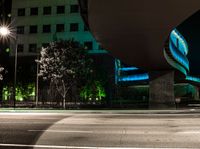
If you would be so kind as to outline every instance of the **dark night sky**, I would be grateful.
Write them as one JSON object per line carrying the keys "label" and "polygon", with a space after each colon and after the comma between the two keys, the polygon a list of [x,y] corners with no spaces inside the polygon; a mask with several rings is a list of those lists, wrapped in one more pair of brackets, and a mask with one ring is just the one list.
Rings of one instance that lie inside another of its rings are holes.
{"label": "dark night sky", "polygon": [[188,56],[190,64],[190,68],[191,74],[196,75],[200,75],[200,11],[198,11],[198,12],[185,21],[180,25],[178,26],[178,30],[180,31],[185,38],[188,43],[189,48],[189,52]]}

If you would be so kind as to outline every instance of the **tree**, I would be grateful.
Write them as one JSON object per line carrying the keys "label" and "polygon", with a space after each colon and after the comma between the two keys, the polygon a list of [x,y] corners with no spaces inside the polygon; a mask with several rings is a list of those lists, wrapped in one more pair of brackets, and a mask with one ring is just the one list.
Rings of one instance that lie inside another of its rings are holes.
{"label": "tree", "polygon": [[3,77],[2,73],[4,70],[4,68],[2,67],[0,67],[0,80],[3,80]]}
{"label": "tree", "polygon": [[50,80],[50,84],[55,85],[55,87],[58,93],[62,96],[63,100],[63,107],[65,110],[66,106],[66,98],[68,94],[69,91],[76,82],[78,82],[78,78],[86,76],[88,75],[86,74],[90,72],[89,65],[90,61],[87,57],[87,53],[86,49],[82,47],[79,43],[74,41],[75,40],[59,40],[61,41],[57,41],[50,43],[48,47],[44,48],[42,48],[41,53],[41,58],[36,62],[38,62],[40,66],[39,75],[40,76],[45,80]]}
{"label": "tree", "polygon": [[82,89],[80,93],[80,95],[84,100],[88,100],[91,101],[89,100],[96,101],[101,101],[103,100],[101,99],[106,97],[105,89],[103,87],[102,82],[98,81],[91,81],[87,83]]}

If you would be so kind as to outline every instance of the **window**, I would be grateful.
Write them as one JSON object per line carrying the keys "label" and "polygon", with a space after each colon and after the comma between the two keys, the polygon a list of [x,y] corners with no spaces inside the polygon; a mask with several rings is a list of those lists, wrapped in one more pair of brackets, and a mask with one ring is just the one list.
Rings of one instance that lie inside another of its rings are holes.
{"label": "window", "polygon": [[24,45],[22,44],[18,44],[17,47],[17,52],[23,52],[24,50]]}
{"label": "window", "polygon": [[78,13],[79,11],[79,5],[71,5],[70,8],[70,13]]}
{"label": "window", "polygon": [[31,16],[36,15],[38,15],[38,8],[36,7],[32,8],[30,8],[30,14]]}
{"label": "window", "polygon": [[18,11],[18,16],[25,16],[25,8],[19,8]]}
{"label": "window", "polygon": [[37,26],[35,25],[31,25],[30,27],[30,31],[28,32],[33,33],[37,33]]}
{"label": "window", "polygon": [[42,47],[45,48],[49,46],[49,43],[42,43]]}
{"label": "window", "polygon": [[56,27],[56,32],[64,32],[64,24],[57,24]]}
{"label": "window", "polygon": [[29,44],[29,52],[31,52],[36,53],[37,51],[37,44]]}
{"label": "window", "polygon": [[46,15],[50,15],[51,13],[51,7],[44,7],[43,10],[43,14]]}
{"label": "window", "polygon": [[43,25],[43,33],[50,33],[51,31],[51,25]]}
{"label": "window", "polygon": [[24,26],[18,26],[17,29],[17,34],[24,34]]}
{"label": "window", "polygon": [[57,6],[57,14],[64,14],[65,12],[65,6]]}
{"label": "window", "polygon": [[92,50],[93,48],[93,42],[89,41],[85,42],[84,43],[84,47],[88,50]]}
{"label": "window", "polygon": [[98,48],[98,50],[103,50],[103,49],[101,45],[99,45]]}
{"label": "window", "polygon": [[84,31],[89,31],[88,27],[85,25],[84,26]]}
{"label": "window", "polygon": [[73,32],[78,31],[79,25],[78,23],[71,23],[70,26],[70,31]]}

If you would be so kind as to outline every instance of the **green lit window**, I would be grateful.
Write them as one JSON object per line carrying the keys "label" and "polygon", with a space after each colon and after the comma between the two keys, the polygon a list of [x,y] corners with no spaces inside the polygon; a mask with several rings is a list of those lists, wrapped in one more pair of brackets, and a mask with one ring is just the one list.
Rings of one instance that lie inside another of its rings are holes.
{"label": "green lit window", "polygon": [[43,33],[50,33],[51,31],[51,25],[43,25]]}
{"label": "green lit window", "polygon": [[57,24],[56,27],[56,32],[64,32],[65,28],[64,30],[64,24]]}
{"label": "green lit window", "polygon": [[70,8],[70,13],[78,13],[79,11],[79,5],[71,5]]}
{"label": "green lit window", "polygon": [[65,12],[65,6],[57,6],[57,14],[64,14]]}
{"label": "green lit window", "polygon": [[43,10],[43,14],[46,15],[50,15],[51,13],[51,7],[50,6],[48,7],[44,7]]}
{"label": "green lit window", "polygon": [[49,43],[42,43],[42,47],[45,48],[49,46]]}
{"label": "green lit window", "polygon": [[85,25],[84,26],[84,31],[89,31],[88,27]]}
{"label": "green lit window", "polygon": [[32,33],[37,33],[37,25],[31,25],[30,28],[29,32]]}
{"label": "green lit window", "polygon": [[92,50],[93,48],[93,42],[91,41],[86,41],[88,42],[84,42],[84,47],[88,50]]}
{"label": "green lit window", "polygon": [[103,50],[103,49],[101,45],[99,45],[98,48],[98,50]]}
{"label": "green lit window", "polygon": [[17,34],[24,34],[24,26],[17,26]]}
{"label": "green lit window", "polygon": [[70,30],[71,32],[75,32],[79,30],[79,24],[77,23],[71,23],[70,26]]}
{"label": "green lit window", "polygon": [[24,45],[22,44],[18,44],[17,46],[17,50],[20,54],[21,53],[24,51]]}
{"label": "green lit window", "polygon": [[29,52],[36,53],[37,51],[37,44],[29,44]]}
{"label": "green lit window", "polygon": [[18,16],[25,16],[25,8],[19,8],[18,11]]}
{"label": "green lit window", "polygon": [[32,8],[30,8],[30,14],[31,16],[36,15],[38,15],[38,8],[36,7]]}

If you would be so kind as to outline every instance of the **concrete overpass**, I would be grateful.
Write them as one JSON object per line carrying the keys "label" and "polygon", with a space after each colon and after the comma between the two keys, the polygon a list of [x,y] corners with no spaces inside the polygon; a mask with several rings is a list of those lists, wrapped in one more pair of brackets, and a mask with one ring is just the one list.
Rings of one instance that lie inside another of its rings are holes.
{"label": "concrete overpass", "polygon": [[[99,43],[106,49],[110,51],[116,57],[123,61],[124,63],[135,66],[141,69],[148,71],[150,76],[150,104],[151,108],[167,108],[174,107],[174,97],[173,88],[174,78],[185,78],[189,73],[189,63],[187,60],[187,55],[188,51],[187,42],[184,38],[175,28],[185,20],[200,9],[200,0],[194,0],[153,0],[149,1],[145,0],[125,0],[121,1],[111,0],[79,0],[83,17],[86,23]],[[180,44],[176,44],[173,40],[172,34],[177,34],[176,37],[179,41]]]}

